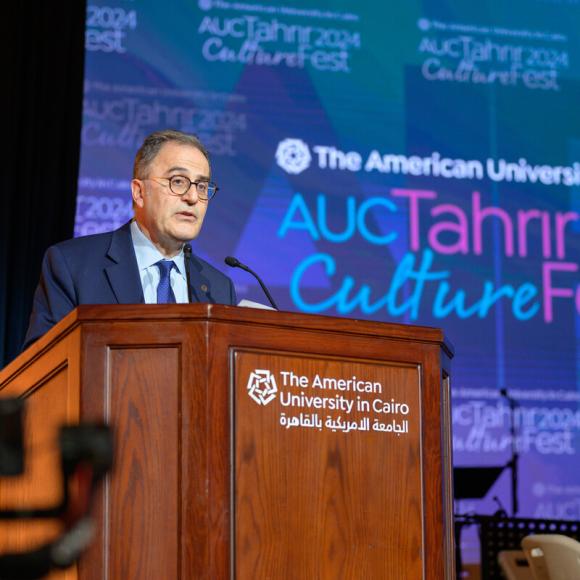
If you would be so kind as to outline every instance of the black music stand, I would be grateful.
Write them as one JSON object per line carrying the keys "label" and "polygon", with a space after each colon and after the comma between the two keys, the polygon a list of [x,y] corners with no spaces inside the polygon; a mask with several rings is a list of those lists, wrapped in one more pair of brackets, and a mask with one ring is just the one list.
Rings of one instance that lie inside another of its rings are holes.
{"label": "black music stand", "polygon": [[[494,466],[490,467],[457,467],[453,469],[454,493],[454,499],[482,499],[488,492],[495,483],[505,468],[505,466]],[[461,545],[461,533],[464,526],[476,523],[468,516],[460,520],[456,517],[454,529],[455,533],[456,553],[456,562],[457,578],[460,578],[462,566]]]}
{"label": "black music stand", "polygon": [[490,467],[458,467],[453,469],[454,491],[454,499],[482,499],[488,492],[495,483],[505,468],[505,466],[494,466]]}

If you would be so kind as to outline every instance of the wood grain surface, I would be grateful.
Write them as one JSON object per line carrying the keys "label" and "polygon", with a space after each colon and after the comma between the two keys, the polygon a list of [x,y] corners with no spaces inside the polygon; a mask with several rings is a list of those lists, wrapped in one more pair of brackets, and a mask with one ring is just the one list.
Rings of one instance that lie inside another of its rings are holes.
{"label": "wood grain surface", "polygon": [[[35,448],[62,422],[105,420],[114,427],[117,447],[115,468],[98,495],[94,513],[100,532],[76,569],[53,577],[86,580],[275,578],[403,578],[435,580],[453,578],[452,516],[448,499],[451,482],[448,382],[443,383],[443,373],[448,374],[452,348],[438,329],[209,305],[132,305],[126,306],[83,306],[74,311],[0,373],[0,394],[29,398],[29,438]],[[255,405],[247,394],[246,373],[259,364],[277,373],[290,364],[299,374],[354,375],[374,378],[385,387],[383,395],[406,399],[412,410],[406,437],[376,432],[308,432],[298,429],[280,429],[280,407]],[[53,446],[19,483],[0,482],[0,504],[52,500],[59,485]],[[0,530],[0,547],[31,545],[57,532],[41,524],[42,533],[20,525]]]}
{"label": "wood grain surface", "polygon": [[[414,366],[372,364],[355,361],[314,358],[305,353],[300,356],[279,356],[254,352],[237,352],[236,357],[235,423],[236,457],[235,495],[236,511],[236,570],[238,578],[385,578],[394,579],[421,578],[423,574],[423,522],[421,472],[420,370]],[[269,369],[277,378],[279,395],[264,407],[247,396],[246,384],[253,369]],[[380,392],[373,393],[320,389],[312,386],[317,376],[348,380],[353,376],[380,385]],[[287,406],[291,396],[330,401],[352,401],[352,409],[313,409]],[[374,410],[393,400],[409,406],[409,414],[385,414]],[[373,424],[392,424],[393,419],[398,426],[408,420],[408,433],[374,431]],[[319,427],[288,427],[287,420],[317,416]],[[305,377],[305,387],[283,385],[281,371]],[[358,427],[350,431],[330,428],[337,422]],[[370,410],[360,410],[362,401],[371,404]]]}

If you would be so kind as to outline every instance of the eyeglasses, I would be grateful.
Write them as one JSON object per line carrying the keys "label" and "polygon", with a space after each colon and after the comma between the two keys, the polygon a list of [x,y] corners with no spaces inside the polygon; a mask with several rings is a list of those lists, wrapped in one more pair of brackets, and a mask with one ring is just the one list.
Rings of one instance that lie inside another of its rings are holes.
{"label": "eyeglasses", "polygon": [[206,201],[212,198],[219,189],[215,183],[204,180],[192,181],[188,177],[180,175],[175,175],[169,178],[161,177],[144,178],[146,179],[155,180],[164,180],[169,182],[169,188],[171,193],[178,196],[183,196],[189,191],[192,185],[194,185],[196,189],[197,195],[200,200]]}

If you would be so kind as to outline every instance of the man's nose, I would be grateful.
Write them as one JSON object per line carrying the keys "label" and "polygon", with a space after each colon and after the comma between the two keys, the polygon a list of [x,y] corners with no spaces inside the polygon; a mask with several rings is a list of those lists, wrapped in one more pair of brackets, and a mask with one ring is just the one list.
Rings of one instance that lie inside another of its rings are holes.
{"label": "man's nose", "polygon": [[197,192],[197,188],[195,184],[192,184],[188,191],[182,196],[182,200],[183,198],[188,204],[193,205],[199,201],[199,197]]}

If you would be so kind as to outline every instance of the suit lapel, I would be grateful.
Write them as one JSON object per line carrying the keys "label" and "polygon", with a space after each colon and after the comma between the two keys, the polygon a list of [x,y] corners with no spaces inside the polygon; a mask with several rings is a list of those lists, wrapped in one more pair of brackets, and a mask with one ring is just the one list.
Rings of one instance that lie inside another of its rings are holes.
{"label": "suit lapel", "polygon": [[211,286],[209,281],[202,273],[202,264],[192,253],[190,263],[191,284],[193,296],[193,301],[207,303],[213,303],[215,302],[211,294]]}
{"label": "suit lapel", "polygon": [[111,243],[107,252],[107,256],[113,263],[105,268],[105,272],[114,294],[119,304],[135,304],[144,303],[143,292],[137,262],[131,236],[130,227],[130,223],[128,223],[112,233]]}

